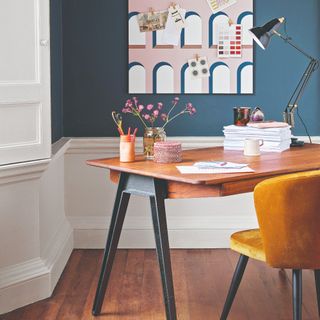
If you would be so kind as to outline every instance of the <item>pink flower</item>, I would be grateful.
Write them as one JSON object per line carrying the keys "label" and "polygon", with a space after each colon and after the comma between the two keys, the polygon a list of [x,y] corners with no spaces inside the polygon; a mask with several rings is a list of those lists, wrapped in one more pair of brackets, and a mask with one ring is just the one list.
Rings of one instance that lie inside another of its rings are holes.
{"label": "pink flower", "polygon": [[158,104],[158,108],[160,111],[163,107],[163,103],[159,102]]}
{"label": "pink flower", "polygon": [[175,97],[174,100],[176,102],[178,102],[180,100],[179,97]]}
{"label": "pink flower", "polygon": [[150,118],[150,115],[146,114],[142,116],[147,120],[150,120],[151,116]]}
{"label": "pink flower", "polygon": [[141,112],[144,108],[144,106],[142,104],[138,106],[138,111]]}
{"label": "pink flower", "polygon": [[129,108],[123,108],[122,111],[124,113],[132,113],[132,110]]}
{"label": "pink flower", "polygon": [[164,121],[168,120],[167,119],[167,114],[163,113],[161,115],[161,119]]}
{"label": "pink flower", "polygon": [[126,108],[131,108],[133,105],[131,100],[128,100],[125,105]]}
{"label": "pink flower", "polygon": [[159,113],[159,111],[157,110],[155,110],[153,111],[153,115],[156,119],[158,117]]}
{"label": "pink flower", "polygon": [[196,109],[197,108],[193,107],[192,103],[188,103],[186,106],[185,111],[191,115],[194,115],[196,113]]}
{"label": "pink flower", "polygon": [[153,108],[154,107],[153,104],[148,104],[146,108],[147,108],[147,110],[151,111]]}

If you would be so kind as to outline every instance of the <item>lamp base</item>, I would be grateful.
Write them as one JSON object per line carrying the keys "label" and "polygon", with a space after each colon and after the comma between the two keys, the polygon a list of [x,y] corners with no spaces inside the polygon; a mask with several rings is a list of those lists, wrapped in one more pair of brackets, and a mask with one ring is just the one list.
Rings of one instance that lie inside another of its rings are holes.
{"label": "lamp base", "polygon": [[291,143],[290,147],[303,147],[305,143],[303,142],[305,141],[301,141],[297,139],[299,138],[291,138]]}

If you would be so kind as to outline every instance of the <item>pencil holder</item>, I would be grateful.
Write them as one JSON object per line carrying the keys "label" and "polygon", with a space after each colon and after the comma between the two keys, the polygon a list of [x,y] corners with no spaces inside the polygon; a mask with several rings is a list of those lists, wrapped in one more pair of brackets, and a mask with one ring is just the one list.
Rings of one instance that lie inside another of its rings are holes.
{"label": "pencil holder", "polygon": [[120,138],[120,162],[131,162],[135,161],[135,141],[134,136],[130,135],[121,135]]}
{"label": "pencil holder", "polygon": [[169,142],[156,142],[154,145],[154,161],[158,163],[173,163],[180,162],[182,161],[181,152],[182,150],[181,143],[177,142],[171,142],[167,141]]}

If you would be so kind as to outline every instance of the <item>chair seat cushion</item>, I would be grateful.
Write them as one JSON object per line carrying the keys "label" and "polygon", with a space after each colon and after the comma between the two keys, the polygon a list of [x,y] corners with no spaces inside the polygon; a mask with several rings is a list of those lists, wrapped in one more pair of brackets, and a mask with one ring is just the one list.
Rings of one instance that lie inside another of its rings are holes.
{"label": "chair seat cushion", "polygon": [[262,261],[266,261],[265,253],[264,251],[262,239],[259,229],[250,230],[242,231],[232,234],[231,239],[231,249],[239,253],[249,257],[255,259]]}

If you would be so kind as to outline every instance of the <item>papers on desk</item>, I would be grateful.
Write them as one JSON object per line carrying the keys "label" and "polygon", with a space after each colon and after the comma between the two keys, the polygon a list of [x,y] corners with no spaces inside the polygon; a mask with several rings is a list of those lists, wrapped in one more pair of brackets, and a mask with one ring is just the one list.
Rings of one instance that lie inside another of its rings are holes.
{"label": "papers on desk", "polygon": [[180,173],[185,174],[221,174],[242,173],[246,173],[255,172],[251,168],[246,165],[248,164],[239,164],[228,162],[217,162],[214,161],[210,162],[198,162],[191,166],[176,166]]}
{"label": "papers on desk", "polygon": [[231,126],[225,126],[223,131],[225,136],[224,143],[224,150],[235,150],[242,151],[244,148],[244,143],[245,139],[261,139],[264,141],[264,145],[261,147],[261,151],[266,152],[281,152],[286,150],[290,148],[291,140],[291,133],[290,126],[286,125],[285,127],[276,127],[264,128],[249,126],[240,127],[242,126],[229,125]]}
{"label": "papers on desk", "polygon": [[210,161],[206,162],[197,162],[192,166],[194,166],[201,169],[218,169],[216,168],[225,169],[241,169],[248,166],[247,164],[234,163],[230,162],[216,161]]}

